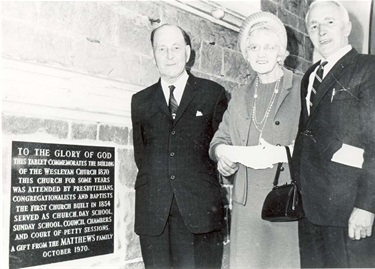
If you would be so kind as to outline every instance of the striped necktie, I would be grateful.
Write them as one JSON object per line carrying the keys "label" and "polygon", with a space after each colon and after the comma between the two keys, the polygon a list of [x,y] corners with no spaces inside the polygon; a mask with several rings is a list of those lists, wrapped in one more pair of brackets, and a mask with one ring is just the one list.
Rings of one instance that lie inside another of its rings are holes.
{"label": "striped necktie", "polygon": [[169,85],[171,86],[168,86],[170,90],[169,107],[169,109],[171,113],[173,119],[175,119],[178,107],[178,104],[173,94],[174,89],[175,91],[175,86],[173,85]]}
{"label": "striped necktie", "polygon": [[324,62],[321,62],[316,72],[315,76],[311,93],[310,98],[310,107],[312,107],[317,101],[316,96],[320,85],[323,79],[324,66],[327,64],[327,61],[322,61]]}

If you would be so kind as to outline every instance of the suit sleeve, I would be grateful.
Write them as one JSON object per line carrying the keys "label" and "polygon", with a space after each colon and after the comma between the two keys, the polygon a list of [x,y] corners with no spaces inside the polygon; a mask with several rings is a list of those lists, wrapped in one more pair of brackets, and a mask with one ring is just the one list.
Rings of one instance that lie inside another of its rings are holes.
{"label": "suit sleeve", "polygon": [[229,103],[228,109],[226,110],[224,114],[221,122],[210,144],[209,155],[212,160],[217,161],[215,154],[215,150],[217,146],[221,144],[232,145],[232,143],[230,135],[230,123],[231,115],[233,108],[233,104],[234,100],[232,99]]}
{"label": "suit sleeve", "polygon": [[360,109],[360,118],[362,129],[362,134],[361,141],[363,141],[364,151],[364,162],[362,168],[362,174],[359,182],[359,186],[355,204],[356,207],[375,213],[375,78],[372,71],[375,70],[375,64],[374,57],[369,57],[369,62],[373,63],[366,68],[364,66],[363,69],[367,70],[361,81],[360,98],[361,102]]}
{"label": "suit sleeve", "polygon": [[140,168],[142,161],[144,145],[142,126],[140,119],[140,115],[139,111],[141,110],[141,107],[136,97],[137,96],[133,96],[131,102],[131,114],[133,133],[134,158],[138,169],[140,169]]}
{"label": "suit sleeve", "polygon": [[217,100],[213,117],[212,127],[213,125],[214,132],[216,132],[221,121],[222,121],[223,115],[227,108],[228,104],[228,100],[226,96],[226,93],[223,87],[221,87],[220,93]]}

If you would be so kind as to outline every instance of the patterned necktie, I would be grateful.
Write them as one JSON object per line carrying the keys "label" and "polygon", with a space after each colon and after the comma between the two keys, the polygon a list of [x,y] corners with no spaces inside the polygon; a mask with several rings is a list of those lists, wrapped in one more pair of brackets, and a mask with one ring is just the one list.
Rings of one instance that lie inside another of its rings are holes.
{"label": "patterned necktie", "polygon": [[173,119],[175,119],[178,107],[178,104],[173,94],[175,87],[174,85],[169,85],[171,86],[168,86],[170,90],[169,107],[169,109],[171,113]]}
{"label": "patterned necktie", "polygon": [[317,100],[316,98],[317,92],[322,81],[323,77],[324,67],[327,63],[327,61],[322,61],[324,62],[321,62],[316,72],[315,76],[311,93],[310,98],[310,107],[312,107],[315,103]]}

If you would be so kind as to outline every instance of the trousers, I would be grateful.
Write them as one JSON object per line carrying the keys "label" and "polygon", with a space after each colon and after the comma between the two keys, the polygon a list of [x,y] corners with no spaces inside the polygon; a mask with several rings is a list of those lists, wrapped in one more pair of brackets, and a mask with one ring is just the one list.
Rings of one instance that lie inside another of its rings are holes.
{"label": "trousers", "polygon": [[172,204],[166,226],[161,235],[155,236],[150,236],[140,235],[141,250],[144,263],[146,269],[160,269],[175,268],[182,269],[199,268],[203,269],[216,268],[221,268],[223,252],[223,236],[222,231],[213,231],[209,233],[197,234],[191,233],[186,227],[182,218],[175,198],[173,198]]}
{"label": "trousers", "polygon": [[301,268],[375,268],[375,232],[373,227],[372,237],[357,240],[351,240],[348,236],[348,227],[343,227],[321,226],[315,225],[305,218],[304,220],[299,221],[299,239],[301,263]]}

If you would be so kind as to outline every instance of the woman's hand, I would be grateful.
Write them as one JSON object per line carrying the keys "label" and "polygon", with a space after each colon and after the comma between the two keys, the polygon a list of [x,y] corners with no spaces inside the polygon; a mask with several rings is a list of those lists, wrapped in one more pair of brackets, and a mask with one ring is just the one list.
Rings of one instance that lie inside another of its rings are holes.
{"label": "woman's hand", "polygon": [[225,176],[226,177],[233,175],[238,169],[239,167],[238,163],[233,162],[224,156],[222,156],[218,158],[218,163],[217,168],[221,175]]}
{"label": "woman's hand", "polygon": [[288,162],[285,148],[280,146],[275,146],[260,138],[260,145],[254,146],[240,146],[224,145],[224,144],[216,146],[216,155],[218,162],[218,169],[220,173],[224,176],[233,175],[238,169],[238,162],[246,166],[257,170],[262,169],[272,168],[275,163],[282,162]]}
{"label": "woman's hand", "polygon": [[229,154],[232,150],[233,146],[221,144],[216,147],[215,152],[218,163],[217,165],[217,169],[220,173],[222,175],[226,177],[233,175],[237,170],[238,170],[239,166],[236,162],[231,160]]}

